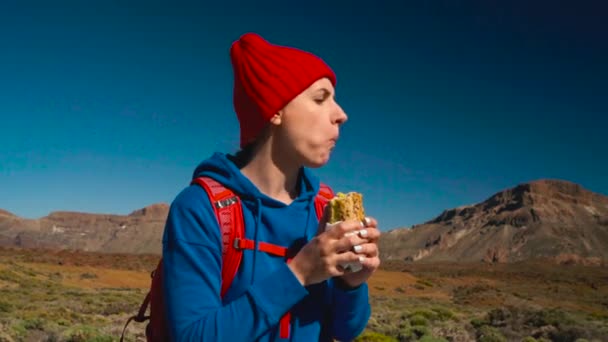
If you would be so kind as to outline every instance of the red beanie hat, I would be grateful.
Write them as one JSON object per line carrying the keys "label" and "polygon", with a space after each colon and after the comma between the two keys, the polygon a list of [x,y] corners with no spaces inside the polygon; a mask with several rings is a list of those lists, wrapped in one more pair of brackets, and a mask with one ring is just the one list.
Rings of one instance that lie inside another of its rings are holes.
{"label": "red beanie hat", "polygon": [[240,146],[243,147],[255,140],[272,117],[289,102],[316,81],[324,77],[328,78],[335,87],[336,79],[334,72],[318,57],[310,53],[295,48],[271,44],[255,33],[246,33],[231,46],[230,52],[234,75],[234,83],[233,102],[240,126]]}

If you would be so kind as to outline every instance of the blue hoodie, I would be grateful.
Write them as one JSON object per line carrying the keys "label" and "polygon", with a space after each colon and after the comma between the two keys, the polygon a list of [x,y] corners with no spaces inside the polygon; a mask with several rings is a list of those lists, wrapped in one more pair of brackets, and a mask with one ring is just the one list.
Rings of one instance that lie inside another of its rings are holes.
{"label": "blue hoodie", "polygon": [[[279,337],[279,321],[286,312],[291,311],[291,325],[289,341],[350,341],[363,331],[371,314],[367,283],[351,290],[342,288],[332,279],[306,287],[302,286],[286,264],[284,259],[259,251],[245,250],[239,270],[224,298],[220,298],[222,245],[219,226],[209,199],[202,187],[192,184],[178,194],[171,205],[163,237],[164,291],[170,333],[174,341],[287,341]],[[193,177],[208,176],[230,188],[242,199],[246,238],[292,248],[300,248],[317,233],[318,222],[314,207],[314,199],[319,189],[319,181],[306,168],[302,169],[300,180],[300,195],[288,206],[263,194],[256,187],[225,154],[216,153],[196,168]]]}

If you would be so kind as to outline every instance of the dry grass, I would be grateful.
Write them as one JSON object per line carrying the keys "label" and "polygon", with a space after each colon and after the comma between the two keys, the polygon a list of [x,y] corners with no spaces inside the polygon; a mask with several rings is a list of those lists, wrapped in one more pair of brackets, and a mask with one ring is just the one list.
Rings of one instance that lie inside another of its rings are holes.
{"label": "dry grass", "polygon": [[[575,341],[579,338],[595,341],[607,340],[608,332],[608,269],[599,267],[563,266],[529,263],[512,265],[460,264],[406,264],[393,262],[384,264],[383,268],[375,273],[369,281],[373,311],[368,328],[358,341],[512,341],[533,340]],[[159,257],[107,255],[72,252],[46,254],[15,250],[0,250],[0,340],[29,341],[116,341],[128,316],[136,312],[150,284],[150,272],[156,265]],[[134,323],[129,327],[128,341],[143,340],[143,324]]]}

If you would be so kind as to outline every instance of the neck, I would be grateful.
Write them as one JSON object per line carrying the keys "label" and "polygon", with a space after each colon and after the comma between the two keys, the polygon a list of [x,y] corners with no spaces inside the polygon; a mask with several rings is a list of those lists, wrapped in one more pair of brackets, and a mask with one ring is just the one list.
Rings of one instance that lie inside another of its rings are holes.
{"label": "neck", "polygon": [[298,184],[300,168],[288,159],[284,158],[279,158],[279,153],[275,152],[270,141],[261,146],[254,154],[254,156],[249,163],[240,170],[262,193],[274,199],[287,204],[291,203],[298,195]]}

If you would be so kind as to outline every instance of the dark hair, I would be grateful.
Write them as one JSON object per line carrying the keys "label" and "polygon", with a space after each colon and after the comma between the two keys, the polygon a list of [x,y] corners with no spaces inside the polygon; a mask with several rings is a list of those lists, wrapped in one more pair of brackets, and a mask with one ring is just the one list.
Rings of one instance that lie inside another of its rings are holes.
{"label": "dark hair", "polygon": [[255,155],[257,151],[259,146],[265,142],[269,136],[270,132],[270,125],[266,125],[256,139],[239,150],[234,154],[230,156],[230,159],[236,164],[238,168],[242,168],[248,164],[252,160]]}
{"label": "dark hair", "polygon": [[255,154],[256,146],[256,142],[254,142],[249,144],[242,148],[233,155],[229,156],[231,160],[235,163],[238,168],[242,168],[248,164],[253,158]]}

